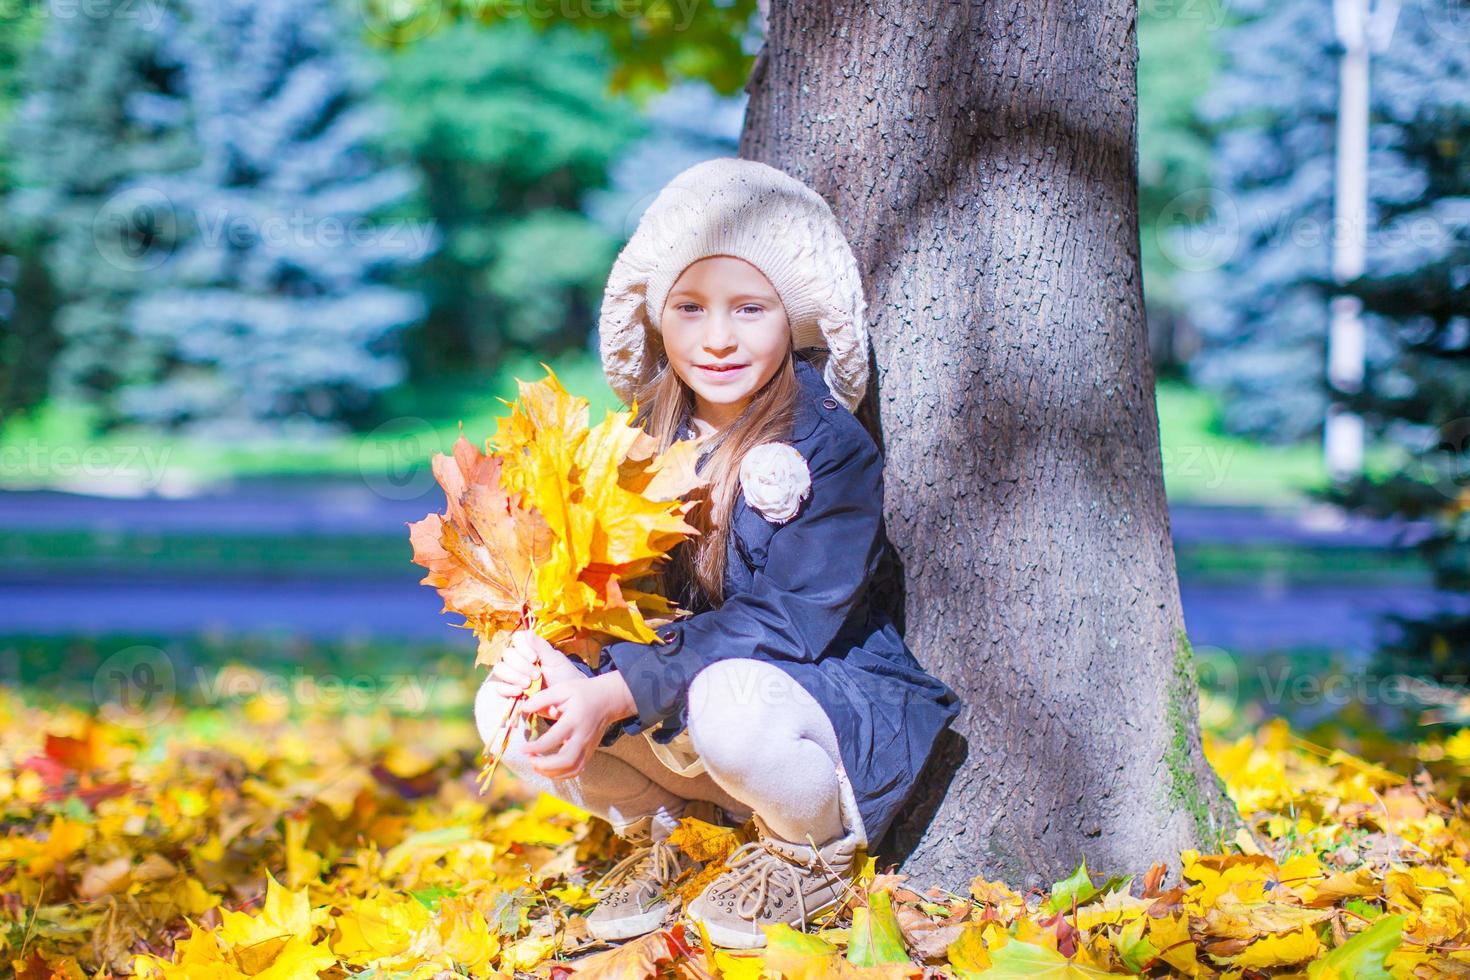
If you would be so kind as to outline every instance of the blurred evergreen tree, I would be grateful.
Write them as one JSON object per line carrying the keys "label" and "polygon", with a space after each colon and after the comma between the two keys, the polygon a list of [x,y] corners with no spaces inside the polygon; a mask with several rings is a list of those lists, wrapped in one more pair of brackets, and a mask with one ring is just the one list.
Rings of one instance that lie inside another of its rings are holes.
{"label": "blurred evergreen tree", "polygon": [[396,335],[424,314],[422,297],[387,281],[395,272],[416,265],[434,247],[433,227],[396,212],[418,185],[412,167],[387,163],[372,144],[387,124],[381,107],[368,97],[376,74],[331,0],[184,0],[187,15],[164,43],[182,69],[180,89],[199,159],[189,170],[132,183],[133,192],[155,194],[172,213],[173,240],[163,242],[162,285],[139,297],[130,310],[129,328],[165,351],[169,369],[158,378],[122,389],[117,403],[131,419],[235,434],[363,420],[375,406],[375,396],[405,377]]}
{"label": "blurred evergreen tree", "polygon": [[[1329,498],[1364,512],[1422,519],[1430,530],[1422,546],[1441,588],[1470,593],[1470,3],[1436,0],[1404,9],[1400,28],[1406,41],[1423,54],[1421,63],[1402,58],[1385,65],[1378,73],[1392,120],[1379,130],[1385,147],[1415,164],[1412,183],[1382,210],[1381,226],[1402,241],[1348,289],[1391,328],[1395,358],[1367,376],[1362,394],[1343,401],[1363,416],[1371,431],[1405,448],[1410,462],[1388,478],[1362,478]],[[1396,617],[1402,636],[1381,649],[1377,669],[1384,673],[1410,672],[1470,684],[1470,616],[1447,613],[1424,619]]]}
{"label": "blurred evergreen tree", "polygon": [[[1226,429],[1270,441],[1292,441],[1319,433],[1327,402],[1324,347],[1331,282],[1332,202],[1337,84],[1337,63],[1331,0],[1242,0],[1231,8],[1241,19],[1220,38],[1226,68],[1199,106],[1201,117],[1218,130],[1212,193],[1198,202],[1210,219],[1177,235],[1170,253],[1187,271],[1179,280],[1191,297],[1205,345],[1190,367],[1194,381],[1223,392]],[[1376,276],[1434,260],[1401,232],[1425,204],[1425,184],[1439,157],[1433,147],[1446,116],[1466,101],[1466,79],[1456,76],[1466,45],[1462,0],[1429,0],[1404,9],[1388,50],[1374,57],[1371,107],[1369,269]],[[1390,311],[1367,312],[1369,374],[1381,373],[1396,355]]]}
{"label": "blurred evergreen tree", "polygon": [[[1470,4],[1463,0],[1425,0],[1402,8],[1389,48],[1372,62],[1369,180],[1370,216],[1366,234],[1368,270],[1345,290],[1362,297],[1369,342],[1365,389],[1342,402],[1364,417],[1370,436],[1388,439],[1405,450],[1410,463],[1389,478],[1365,477],[1321,496],[1360,512],[1425,520],[1432,529],[1422,547],[1441,588],[1470,591],[1470,254]],[[1190,278],[1208,343],[1192,367],[1197,382],[1224,390],[1226,428],[1275,441],[1317,435],[1329,400],[1324,363],[1328,299],[1335,290],[1330,273],[1337,68],[1331,0],[1243,1],[1235,6],[1244,19],[1222,41],[1228,66],[1218,87],[1200,102],[1202,115],[1220,128],[1212,218],[1177,248],[1200,267]],[[1424,619],[1393,615],[1396,636],[1379,651],[1376,670],[1462,678],[1470,671],[1470,618],[1448,612]]]}
{"label": "blurred evergreen tree", "polygon": [[[0,210],[0,419],[36,406],[45,396],[51,365],[58,346],[52,323],[53,303],[49,281],[37,250],[36,239]],[[25,58],[39,37],[43,20],[40,7],[24,4],[9,12],[4,31],[0,31],[0,201],[14,189],[11,123],[23,90],[21,76]]]}
{"label": "blurred evergreen tree", "polygon": [[[44,276],[31,262],[14,271],[20,285],[35,285],[28,297],[23,287],[18,311],[27,317],[24,362],[39,370],[53,325],[60,348],[50,369],[49,392],[62,398],[109,401],[121,386],[156,374],[163,358],[155,343],[128,330],[126,311],[131,299],[150,286],[149,257],[157,238],[159,213],[145,199],[122,190],[140,176],[186,165],[192,153],[187,132],[179,125],[179,66],[160,52],[158,39],[176,13],[170,3],[138,4],[120,0],[99,0],[66,16],[43,16],[43,33],[28,57],[20,81],[21,100],[7,135],[12,185],[6,198],[7,234],[33,245],[44,263]],[[54,301],[44,296],[47,280],[55,286]],[[105,426],[119,419],[108,411],[101,420]],[[19,399],[30,403],[39,394],[33,391]]]}
{"label": "blurred evergreen tree", "polygon": [[46,262],[60,293],[56,322],[63,346],[53,373],[53,394],[97,403],[104,428],[129,421],[238,434],[359,419],[372,409],[374,396],[404,376],[394,334],[423,314],[421,297],[384,282],[395,270],[419,261],[432,245],[432,229],[409,220],[382,220],[413,191],[417,177],[410,167],[386,165],[371,143],[385,124],[366,97],[373,80],[368,57],[330,0],[173,0],[165,6],[101,1],[101,10],[49,20],[16,124],[18,187],[10,198],[31,229],[44,236]]}
{"label": "blurred evergreen tree", "polygon": [[533,351],[544,356],[583,346],[593,330],[607,271],[621,244],[584,214],[588,193],[607,186],[610,165],[644,129],[627,100],[608,95],[611,58],[605,37],[564,27],[536,31],[519,19],[484,25],[457,23],[386,55],[385,94],[395,107],[395,126],[387,142],[392,149],[411,156],[425,176],[420,207],[442,233],[443,245],[419,277],[429,295],[430,313],[409,347],[417,376],[435,378],[447,371],[481,372],[493,369],[507,350]]}

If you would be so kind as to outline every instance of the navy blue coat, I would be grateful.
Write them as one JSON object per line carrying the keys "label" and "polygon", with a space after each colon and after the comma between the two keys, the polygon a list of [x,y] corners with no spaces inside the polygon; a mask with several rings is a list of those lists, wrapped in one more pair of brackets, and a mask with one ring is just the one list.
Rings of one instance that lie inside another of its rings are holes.
{"label": "navy blue coat", "polygon": [[807,462],[813,485],[796,516],[782,525],[769,522],[737,493],[728,545],[724,603],[657,629],[665,644],[616,641],[604,647],[596,673],[619,669],[632,694],[639,714],[609,726],[601,745],[654,728],[653,739],[668,743],[687,725],[687,690],[696,672],[716,660],[744,656],[769,661],[788,673],[821,704],[832,721],[871,851],[877,847],[910,792],[939,735],[960,711],[957,693],[921,668],[889,617],[870,604],[868,592],[886,544],[880,533],[883,493],[882,454],[857,418],[833,398],[817,366],[798,358],[797,371],[801,392],[790,443]]}

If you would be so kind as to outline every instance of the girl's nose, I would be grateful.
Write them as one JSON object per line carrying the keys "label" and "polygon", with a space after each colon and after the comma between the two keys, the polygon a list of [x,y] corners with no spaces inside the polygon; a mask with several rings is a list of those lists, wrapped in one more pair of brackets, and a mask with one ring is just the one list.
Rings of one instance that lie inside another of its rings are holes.
{"label": "girl's nose", "polygon": [[734,344],[734,333],[729,318],[724,313],[716,313],[707,318],[705,344],[708,349],[717,351],[727,349]]}

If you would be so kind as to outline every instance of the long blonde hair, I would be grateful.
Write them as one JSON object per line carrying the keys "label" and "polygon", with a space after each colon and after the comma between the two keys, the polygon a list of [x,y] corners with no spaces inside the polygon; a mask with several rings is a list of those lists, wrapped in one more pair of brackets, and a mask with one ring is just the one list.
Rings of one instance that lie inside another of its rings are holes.
{"label": "long blonde hair", "polygon": [[[798,350],[789,347],[787,356],[771,379],[754,394],[740,417],[712,437],[703,452],[699,472],[710,477],[710,489],[704,502],[691,510],[688,521],[700,531],[699,536],[676,546],[662,575],[662,585],[670,597],[696,611],[702,606],[717,607],[724,601],[723,583],[730,524],[739,485],[739,464],[748,450],[770,441],[789,441],[796,420],[800,383],[796,373],[796,360],[820,357],[820,348]],[[669,365],[660,333],[645,326],[648,355],[645,372],[636,394],[639,410],[637,420],[656,441],[661,452],[683,437],[695,406],[694,393]]]}

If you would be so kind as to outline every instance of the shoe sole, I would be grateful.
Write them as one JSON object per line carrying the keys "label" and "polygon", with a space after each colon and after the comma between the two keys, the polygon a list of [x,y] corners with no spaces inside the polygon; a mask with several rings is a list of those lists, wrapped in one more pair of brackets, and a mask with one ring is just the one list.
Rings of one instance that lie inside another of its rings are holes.
{"label": "shoe sole", "polygon": [[[702,910],[702,892],[687,908],[685,917],[697,927],[701,921],[712,944],[723,948],[738,949],[763,948],[767,943],[764,932],[759,926],[754,934],[737,931],[705,919]],[[840,904],[843,898],[839,896],[810,911],[808,917],[809,922]],[[806,931],[804,926],[800,931]]]}
{"label": "shoe sole", "polygon": [[667,906],[638,915],[599,920],[590,918],[586,920],[589,933],[599,940],[610,942],[637,937],[652,932],[662,926],[668,915],[670,909]]}

